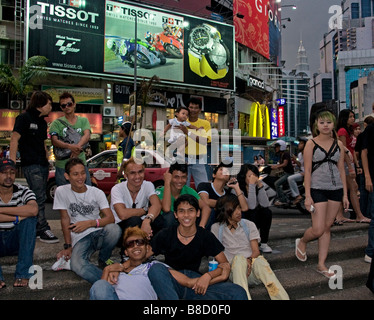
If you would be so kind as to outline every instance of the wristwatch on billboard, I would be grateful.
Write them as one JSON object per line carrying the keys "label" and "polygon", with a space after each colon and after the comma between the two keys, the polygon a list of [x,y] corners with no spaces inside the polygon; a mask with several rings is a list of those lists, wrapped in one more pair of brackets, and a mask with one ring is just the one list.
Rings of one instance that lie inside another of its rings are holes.
{"label": "wristwatch on billboard", "polygon": [[229,50],[222,40],[219,31],[211,25],[204,23],[192,29],[189,38],[189,47],[188,51],[189,59],[189,64],[192,71],[202,77],[206,76],[212,79],[219,79],[224,77],[228,73]]}

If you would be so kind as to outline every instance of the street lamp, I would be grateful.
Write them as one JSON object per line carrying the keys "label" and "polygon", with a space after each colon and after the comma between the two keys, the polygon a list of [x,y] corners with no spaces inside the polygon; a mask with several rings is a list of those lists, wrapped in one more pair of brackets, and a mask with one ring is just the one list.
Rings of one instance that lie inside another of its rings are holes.
{"label": "street lamp", "polygon": [[283,5],[282,7],[281,5],[278,9],[279,12],[280,10],[281,12],[282,8],[288,7],[292,7],[293,10],[296,10],[297,8],[297,6],[295,5]]}

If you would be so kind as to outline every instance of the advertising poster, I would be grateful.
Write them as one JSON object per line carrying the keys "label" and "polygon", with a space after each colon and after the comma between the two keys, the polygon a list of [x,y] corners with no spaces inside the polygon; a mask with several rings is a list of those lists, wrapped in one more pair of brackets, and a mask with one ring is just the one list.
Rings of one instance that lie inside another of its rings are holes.
{"label": "advertising poster", "polygon": [[[281,22],[281,16],[278,10],[280,4],[273,0],[235,0],[233,4],[234,7],[235,40],[257,52],[266,58],[271,60],[279,65],[281,58],[281,34],[280,30]],[[242,14],[244,18],[238,18],[235,14],[238,13]]]}
{"label": "advertising poster", "polygon": [[90,74],[121,79],[133,79],[135,75],[142,78],[150,78],[155,75],[165,82],[188,86],[198,86],[215,89],[235,90],[234,59],[234,28],[230,25],[146,6],[135,5],[125,2],[112,1],[46,0],[42,1],[28,0],[29,12],[27,22],[27,57],[41,55],[48,58],[48,69],[66,72]]}

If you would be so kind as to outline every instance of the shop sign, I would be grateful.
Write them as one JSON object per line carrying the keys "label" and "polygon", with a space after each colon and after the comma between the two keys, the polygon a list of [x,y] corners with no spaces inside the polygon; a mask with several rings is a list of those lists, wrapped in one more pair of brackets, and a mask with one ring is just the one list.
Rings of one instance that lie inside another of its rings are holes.
{"label": "shop sign", "polygon": [[271,110],[271,139],[275,139],[278,138],[278,124],[277,109],[273,108]]}
{"label": "shop sign", "polygon": [[252,137],[260,137],[270,139],[270,126],[269,111],[267,106],[265,105],[261,105],[257,102],[253,103],[251,107],[250,113],[249,128],[249,136]]}
{"label": "shop sign", "polygon": [[285,124],[284,111],[284,107],[278,107],[278,123],[279,133],[278,137],[282,137],[285,136]]}

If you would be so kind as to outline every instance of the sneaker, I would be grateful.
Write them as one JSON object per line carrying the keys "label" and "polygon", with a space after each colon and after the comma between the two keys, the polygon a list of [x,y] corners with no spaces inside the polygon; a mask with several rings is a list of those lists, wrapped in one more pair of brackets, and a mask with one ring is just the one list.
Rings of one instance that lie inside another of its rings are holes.
{"label": "sneaker", "polygon": [[63,255],[60,259],[55,262],[52,266],[52,270],[55,271],[59,271],[64,269],[65,270],[71,270],[70,265],[70,259],[66,261],[65,257]]}
{"label": "sneaker", "polygon": [[263,243],[261,244],[259,249],[264,253],[270,253],[272,252],[272,248],[266,243]]}
{"label": "sneaker", "polygon": [[48,243],[58,243],[59,241],[59,239],[53,234],[51,230],[44,230],[46,231],[41,231],[38,237],[39,238],[41,242]]}
{"label": "sneaker", "polygon": [[371,263],[372,262],[372,258],[369,256],[365,254],[364,261],[368,263]]}

